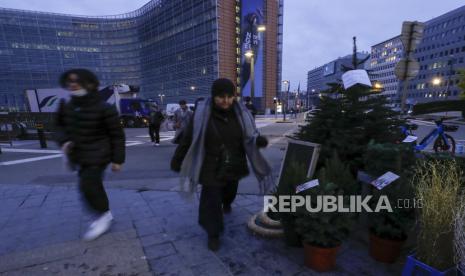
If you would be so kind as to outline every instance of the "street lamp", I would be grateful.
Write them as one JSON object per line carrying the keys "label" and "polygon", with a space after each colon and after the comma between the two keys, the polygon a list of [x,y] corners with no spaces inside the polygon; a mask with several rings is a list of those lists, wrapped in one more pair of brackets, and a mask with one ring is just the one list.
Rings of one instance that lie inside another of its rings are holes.
{"label": "street lamp", "polygon": [[195,86],[191,86],[190,88],[193,92],[196,88]]}
{"label": "street lamp", "polygon": [[266,30],[266,26],[264,25],[258,25],[257,27],[257,31],[260,32],[265,32]]}
{"label": "street lamp", "polygon": [[440,85],[442,81],[440,77],[435,77],[434,79],[433,77],[432,83],[434,86],[438,86]]}
{"label": "street lamp", "polygon": [[277,99],[278,101],[277,97],[274,97],[273,99],[275,107],[275,118],[277,119],[278,108],[276,107],[278,107],[278,103]]}
{"label": "street lamp", "polygon": [[253,104],[254,100],[254,96],[255,82],[255,78],[254,65],[255,61],[254,54],[252,49],[248,49],[244,54],[246,58],[250,59],[250,73],[251,89],[250,96]]}
{"label": "street lamp", "polygon": [[[248,59],[250,60],[250,77],[251,85],[250,96],[253,103],[254,101],[255,91],[255,54],[253,50],[253,48],[252,48],[245,51],[244,56]],[[266,26],[264,25],[258,25],[256,30],[259,34],[265,32],[266,30]],[[261,40],[260,35],[259,38]]]}
{"label": "street lamp", "polygon": [[374,85],[375,90],[376,90],[378,91],[383,89],[383,86],[381,82],[375,82]]}
{"label": "street lamp", "polygon": [[286,98],[284,105],[283,116],[283,121],[287,120],[286,119],[286,115],[288,107],[289,94],[290,86],[290,81],[288,80],[283,80],[282,82],[287,85]]}
{"label": "street lamp", "polygon": [[163,98],[166,96],[163,94],[158,94],[159,98],[160,97],[161,104],[163,107]]}

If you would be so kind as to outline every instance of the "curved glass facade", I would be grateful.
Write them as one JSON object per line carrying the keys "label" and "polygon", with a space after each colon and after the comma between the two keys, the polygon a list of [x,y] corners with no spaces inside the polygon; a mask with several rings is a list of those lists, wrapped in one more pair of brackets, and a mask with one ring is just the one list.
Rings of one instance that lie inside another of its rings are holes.
{"label": "curved glass facade", "polygon": [[26,109],[24,94],[25,89],[58,87],[58,76],[64,71],[71,68],[87,68],[95,72],[103,85],[122,83],[141,86],[142,96],[158,100],[159,93],[165,95],[164,103],[177,101],[182,98],[192,102],[198,97],[208,95],[211,83],[218,75],[217,33],[216,0],[153,0],[134,12],[115,16],[90,17],[6,9],[0,8],[0,107],[11,107],[15,109]]}

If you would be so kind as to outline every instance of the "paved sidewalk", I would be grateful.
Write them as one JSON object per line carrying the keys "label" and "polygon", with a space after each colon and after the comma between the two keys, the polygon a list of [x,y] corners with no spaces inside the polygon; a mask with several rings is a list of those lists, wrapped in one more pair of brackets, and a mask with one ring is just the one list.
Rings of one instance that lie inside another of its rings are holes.
{"label": "paved sidewalk", "polygon": [[[250,216],[261,209],[261,197],[253,195],[239,195],[233,206],[233,213],[225,217],[226,230],[222,240],[223,244],[219,252],[213,253],[207,250],[205,234],[197,224],[197,203],[183,200],[178,192],[152,191],[138,192],[134,190],[108,189],[115,222],[110,232],[94,242],[81,242],[80,238],[92,218],[82,209],[76,188],[56,186],[1,185],[0,193],[0,275],[165,275],[318,275],[303,266],[303,249],[286,247],[282,241],[262,239],[254,236],[246,229],[246,223]],[[387,266],[375,262],[368,257],[366,246],[361,242],[353,240],[345,244],[338,260],[338,270],[328,275],[397,275],[401,265]]]}

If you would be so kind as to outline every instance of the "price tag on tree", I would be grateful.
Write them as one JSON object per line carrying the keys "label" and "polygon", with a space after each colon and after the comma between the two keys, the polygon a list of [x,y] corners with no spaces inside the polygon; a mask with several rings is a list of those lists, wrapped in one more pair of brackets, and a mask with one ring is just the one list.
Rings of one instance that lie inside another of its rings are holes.
{"label": "price tag on tree", "polygon": [[296,187],[296,193],[302,192],[303,191],[314,187],[319,185],[319,183],[318,179],[315,179],[300,185]]}
{"label": "price tag on tree", "polygon": [[409,135],[401,142],[406,143],[410,143],[415,141],[419,138],[417,136]]}
{"label": "price tag on tree", "polygon": [[388,172],[384,174],[370,183],[371,184],[377,188],[379,190],[380,190],[387,186],[399,178],[400,176],[397,175],[391,172]]}

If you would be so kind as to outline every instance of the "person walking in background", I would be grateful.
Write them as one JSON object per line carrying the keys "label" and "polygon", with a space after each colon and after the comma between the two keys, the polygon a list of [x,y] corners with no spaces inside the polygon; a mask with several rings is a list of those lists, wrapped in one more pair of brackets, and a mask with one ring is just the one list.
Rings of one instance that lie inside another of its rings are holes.
{"label": "person walking in background", "polygon": [[245,97],[245,105],[247,108],[251,113],[254,119],[255,119],[255,118],[257,114],[257,110],[253,103],[251,99],[251,97],[247,97],[249,96]]}
{"label": "person walking in background", "polygon": [[120,123],[118,112],[115,107],[104,102],[98,93],[99,82],[97,78],[91,71],[84,69],[73,69],[63,73],[60,79],[61,86],[70,91],[71,99],[67,103],[61,102],[56,117],[56,139],[63,151],[78,170],[80,192],[86,204],[97,216],[83,237],[87,241],[95,239],[109,230],[113,219],[107,195],[103,185],[103,175],[106,168],[111,162],[112,172],[120,171],[125,159],[125,135]]}
{"label": "person walking in background", "polygon": [[239,180],[249,174],[249,169],[247,163],[247,157],[260,184],[260,191],[264,193],[272,186],[273,182],[271,167],[258,149],[267,146],[268,142],[265,137],[260,136],[251,113],[244,105],[236,100],[236,93],[235,86],[229,79],[218,79],[213,84],[211,90],[211,98],[198,102],[193,118],[190,122],[181,141],[176,150],[171,162],[171,170],[181,172],[181,176],[190,180],[188,190],[191,194],[195,192],[198,183],[202,184],[199,209],[199,223],[208,234],[208,248],[213,251],[219,250],[220,244],[219,236],[223,229],[223,213],[230,213],[232,203],[236,197]]}
{"label": "person walking in background", "polygon": [[159,107],[155,105],[150,106],[149,121],[149,133],[151,140],[151,141],[155,146],[159,146],[160,140],[160,131],[161,125],[164,119],[164,116]]}
{"label": "person walking in background", "polygon": [[175,136],[173,140],[175,144],[179,144],[180,141],[182,137],[184,129],[185,129],[189,122],[192,116],[193,112],[189,109],[185,100],[182,100],[179,102],[180,108],[174,112],[174,120]]}

